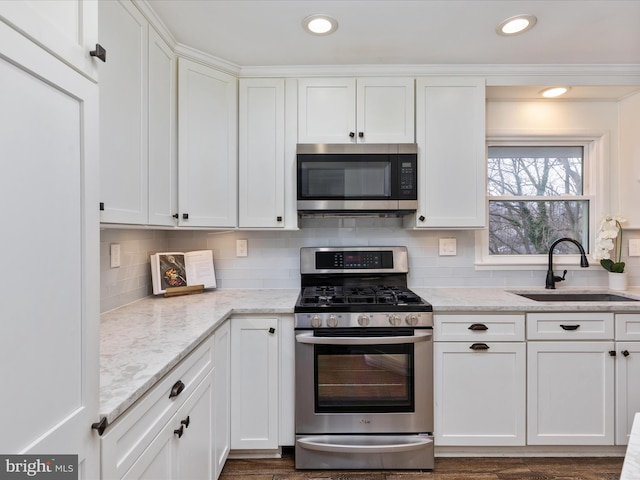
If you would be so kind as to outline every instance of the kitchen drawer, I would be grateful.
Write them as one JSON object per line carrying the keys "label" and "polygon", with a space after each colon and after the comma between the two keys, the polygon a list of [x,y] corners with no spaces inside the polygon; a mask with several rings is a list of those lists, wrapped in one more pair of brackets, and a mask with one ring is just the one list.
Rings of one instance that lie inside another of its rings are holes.
{"label": "kitchen drawer", "polygon": [[631,314],[615,314],[615,340],[625,340],[629,341],[640,340],[640,313],[635,313]]}
{"label": "kitchen drawer", "polygon": [[434,319],[434,341],[524,341],[525,314],[435,314]]}
{"label": "kitchen drawer", "polygon": [[614,324],[613,313],[604,312],[566,313],[556,312],[558,313],[529,313],[526,320],[527,338],[532,340],[612,340],[614,336]]}
{"label": "kitchen drawer", "polygon": [[[101,438],[102,460],[102,478],[122,478],[123,474],[127,471],[168,421],[189,397],[214,366],[214,337],[212,336],[193,351],[153,387],[109,427]],[[170,397],[172,390],[180,381],[184,386],[178,395]]]}

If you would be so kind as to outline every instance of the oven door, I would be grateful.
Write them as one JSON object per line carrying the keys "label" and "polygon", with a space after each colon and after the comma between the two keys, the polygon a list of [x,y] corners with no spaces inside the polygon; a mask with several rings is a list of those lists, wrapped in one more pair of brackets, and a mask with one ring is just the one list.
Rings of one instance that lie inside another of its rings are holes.
{"label": "oven door", "polygon": [[369,328],[346,329],[299,330],[296,336],[296,430],[297,434],[396,433],[425,433],[433,431],[433,365],[432,329],[395,328],[391,329]]}

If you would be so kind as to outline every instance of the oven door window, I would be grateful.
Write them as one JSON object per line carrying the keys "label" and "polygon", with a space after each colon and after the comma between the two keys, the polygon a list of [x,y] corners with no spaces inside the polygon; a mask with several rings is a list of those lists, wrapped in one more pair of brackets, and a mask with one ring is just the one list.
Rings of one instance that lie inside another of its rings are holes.
{"label": "oven door window", "polygon": [[392,345],[315,345],[315,412],[320,413],[414,412],[413,344],[394,344]]}

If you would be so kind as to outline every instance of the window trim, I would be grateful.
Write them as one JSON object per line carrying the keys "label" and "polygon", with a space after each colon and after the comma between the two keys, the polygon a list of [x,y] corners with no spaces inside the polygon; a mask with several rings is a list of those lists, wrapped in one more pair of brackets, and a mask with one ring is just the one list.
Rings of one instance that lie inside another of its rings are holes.
{"label": "window trim", "polygon": [[[488,147],[493,146],[582,146],[584,151],[583,166],[583,195],[568,197],[572,199],[588,200],[589,204],[589,246],[594,245],[596,221],[608,207],[609,163],[609,147],[608,132],[590,132],[570,130],[561,130],[552,132],[524,135],[521,130],[510,132],[487,132],[485,159],[488,159]],[[548,254],[530,255],[489,255],[488,249],[489,215],[489,199],[495,200],[506,199],[510,197],[490,197],[485,190],[486,211],[485,228],[475,232],[475,269],[480,270],[484,269],[491,270],[501,269],[510,270],[527,269],[542,270],[547,268]],[[579,268],[580,255],[567,255],[555,254],[554,265],[562,265],[570,269]],[[485,160],[485,175],[487,175],[487,160]],[[562,200],[564,196],[550,198]],[[532,201],[541,198],[532,196]],[[587,252],[589,257],[592,252]]]}

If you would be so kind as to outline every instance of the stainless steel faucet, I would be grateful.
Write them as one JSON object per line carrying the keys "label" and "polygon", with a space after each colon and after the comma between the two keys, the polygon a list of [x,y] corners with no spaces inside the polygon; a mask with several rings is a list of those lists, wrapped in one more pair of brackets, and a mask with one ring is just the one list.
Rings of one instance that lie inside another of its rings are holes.
{"label": "stainless steel faucet", "polygon": [[566,241],[573,243],[578,247],[581,255],[580,265],[582,268],[589,267],[589,265],[584,248],[577,240],[568,237],[564,237],[553,242],[549,250],[548,257],[548,267],[545,288],[548,289],[555,289],[555,282],[560,281],[564,281],[568,270],[564,270],[562,278],[553,274],[553,260],[552,260],[554,248],[560,243]]}

